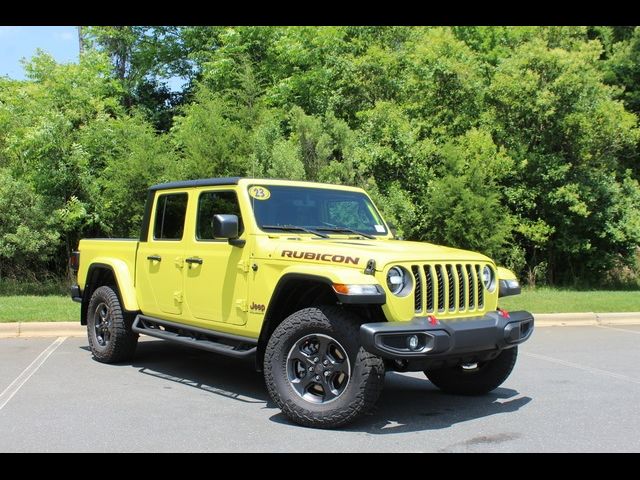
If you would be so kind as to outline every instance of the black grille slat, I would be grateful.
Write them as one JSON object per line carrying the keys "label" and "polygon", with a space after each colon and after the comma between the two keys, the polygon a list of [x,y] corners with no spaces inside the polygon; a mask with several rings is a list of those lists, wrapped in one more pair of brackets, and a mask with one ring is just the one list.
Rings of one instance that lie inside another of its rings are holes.
{"label": "black grille slat", "polygon": [[445,291],[444,276],[442,271],[443,269],[442,265],[435,265],[436,274],[438,291],[438,312],[444,312],[445,308]]}
{"label": "black grille slat", "polygon": [[459,294],[458,307],[460,311],[465,309],[467,294],[466,295],[465,283],[462,265],[460,264],[456,264],[456,271],[458,279],[458,296]]}
{"label": "black grille slat", "polygon": [[433,278],[430,265],[424,265],[424,271],[426,279],[426,308],[428,312],[434,312],[434,291]]}
{"label": "black grille slat", "polygon": [[414,278],[415,283],[414,296],[414,304],[415,312],[418,313],[422,311],[422,302],[423,304],[422,293],[423,290],[422,285],[422,280],[420,274],[418,265],[413,265],[411,268]]}
{"label": "black grille slat", "polygon": [[475,304],[476,294],[475,296],[476,288],[476,284],[474,280],[474,276],[472,272],[473,270],[473,266],[467,264],[466,267],[467,276],[469,287],[469,310],[477,308]]}
{"label": "black grille slat", "polygon": [[481,309],[484,307],[484,289],[482,279],[481,265],[475,265],[477,281],[477,294],[478,308]]}
{"label": "black grille slat", "polygon": [[449,311],[454,311],[456,307],[456,290],[455,292],[457,282],[455,281],[454,276],[453,269],[452,265],[448,264],[445,268],[447,273],[448,283],[448,307]]}

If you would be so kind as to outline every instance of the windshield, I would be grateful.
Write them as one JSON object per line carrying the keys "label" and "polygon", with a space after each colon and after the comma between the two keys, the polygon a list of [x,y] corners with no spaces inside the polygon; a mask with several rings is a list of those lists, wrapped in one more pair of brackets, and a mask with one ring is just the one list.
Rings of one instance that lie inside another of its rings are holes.
{"label": "windshield", "polygon": [[305,229],[328,233],[351,234],[367,236],[388,234],[381,217],[368,197],[360,192],[356,192],[327,189],[269,185],[269,186],[254,185],[249,187],[251,201],[258,226],[262,229],[269,230],[295,231],[293,227],[301,227],[300,232]]}

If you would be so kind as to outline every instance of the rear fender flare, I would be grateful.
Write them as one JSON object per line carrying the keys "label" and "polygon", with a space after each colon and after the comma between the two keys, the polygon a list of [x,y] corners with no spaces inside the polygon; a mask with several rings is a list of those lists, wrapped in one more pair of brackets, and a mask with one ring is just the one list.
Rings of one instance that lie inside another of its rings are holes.
{"label": "rear fender flare", "polygon": [[110,258],[96,257],[89,267],[87,275],[87,283],[84,288],[83,295],[83,301],[84,303],[86,293],[95,289],[92,284],[94,276],[94,272],[99,269],[106,269],[112,272],[116,282],[117,292],[123,304],[124,309],[128,311],[139,311],[139,306],[135,291],[134,280],[127,263],[122,260]]}

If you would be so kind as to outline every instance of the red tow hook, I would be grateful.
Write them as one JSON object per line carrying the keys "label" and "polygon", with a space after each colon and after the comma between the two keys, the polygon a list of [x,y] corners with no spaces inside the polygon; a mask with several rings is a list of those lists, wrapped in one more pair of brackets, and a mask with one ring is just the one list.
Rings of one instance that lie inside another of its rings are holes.
{"label": "red tow hook", "polygon": [[437,319],[434,315],[429,315],[428,318],[429,323],[432,325],[437,325],[439,323]]}
{"label": "red tow hook", "polygon": [[497,310],[502,317],[508,319],[510,318],[510,316],[509,312],[503,309],[499,308]]}

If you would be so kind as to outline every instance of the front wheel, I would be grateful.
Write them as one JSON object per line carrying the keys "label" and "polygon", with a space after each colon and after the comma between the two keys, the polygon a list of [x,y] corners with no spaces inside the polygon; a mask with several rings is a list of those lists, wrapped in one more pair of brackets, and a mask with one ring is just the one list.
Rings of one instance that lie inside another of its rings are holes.
{"label": "front wheel", "polygon": [[319,306],[301,310],[289,316],[275,329],[266,347],[264,365],[265,380],[270,396],[287,417],[298,424],[312,427],[327,428],[338,427],[354,420],[372,408],[380,394],[384,380],[384,364],[382,359],[367,352],[358,343],[359,324],[341,308],[333,306]]}
{"label": "front wheel", "polygon": [[515,365],[517,357],[517,346],[504,350],[495,358],[488,361],[433,370],[428,370],[424,372],[430,381],[441,390],[447,393],[463,395],[480,395],[485,394],[499,387],[509,376]]}

